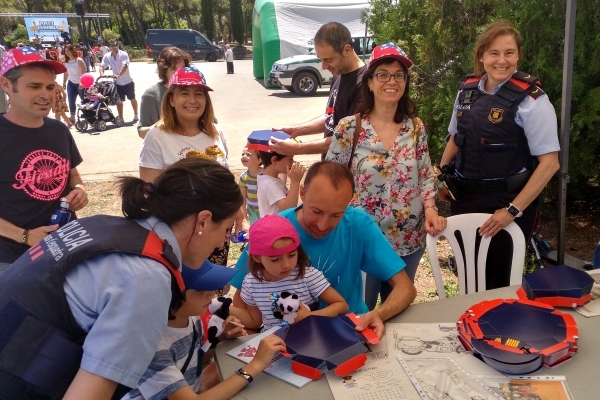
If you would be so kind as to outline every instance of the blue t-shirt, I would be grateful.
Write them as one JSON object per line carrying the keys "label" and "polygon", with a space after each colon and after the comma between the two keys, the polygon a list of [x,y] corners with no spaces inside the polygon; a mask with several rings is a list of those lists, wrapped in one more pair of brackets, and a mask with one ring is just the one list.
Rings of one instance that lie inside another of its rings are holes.
{"label": "blue t-shirt", "polygon": [[[279,213],[293,224],[299,234],[302,247],[309,257],[311,266],[323,272],[333,288],[337,290],[348,303],[350,312],[361,313],[367,313],[368,309],[364,301],[362,271],[384,281],[388,280],[405,267],[405,263],[395,252],[379,228],[367,213],[359,209],[348,207],[337,227],[324,238],[316,239],[310,236],[300,225],[296,216],[296,209],[289,209]],[[235,268],[244,272],[236,274],[230,282],[233,286],[239,289],[245,276],[248,272],[248,259],[247,250],[243,250]]]}

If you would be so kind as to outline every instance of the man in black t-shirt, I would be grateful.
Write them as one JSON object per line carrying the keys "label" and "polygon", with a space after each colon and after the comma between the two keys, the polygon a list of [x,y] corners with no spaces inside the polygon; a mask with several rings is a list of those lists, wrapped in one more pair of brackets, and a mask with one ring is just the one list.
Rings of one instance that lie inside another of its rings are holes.
{"label": "man in black t-shirt", "polygon": [[0,70],[0,86],[8,94],[10,101],[9,111],[0,117],[0,210],[0,273],[32,246],[36,245],[59,225],[48,226],[53,212],[60,207],[60,198],[67,197],[72,211],[78,211],[88,203],[86,192],[76,166],[83,162],[69,129],[62,122],[47,117],[54,104],[56,74],[65,73],[66,69],[61,63],[45,59],[33,48],[27,46],[6,51]]}
{"label": "man in black t-shirt", "polygon": [[324,138],[316,141],[304,143],[295,143],[291,141],[285,141],[272,138],[270,143],[273,150],[281,154],[291,155],[304,154],[325,154],[329,147],[333,131],[340,119],[353,114],[356,107],[365,66],[353,49],[350,31],[342,24],[335,22],[331,22],[324,25],[319,29],[314,38],[315,50],[322,63],[322,68],[330,71],[334,76],[331,87],[325,114],[307,123],[299,125],[277,129],[285,132],[294,137],[324,132]]}

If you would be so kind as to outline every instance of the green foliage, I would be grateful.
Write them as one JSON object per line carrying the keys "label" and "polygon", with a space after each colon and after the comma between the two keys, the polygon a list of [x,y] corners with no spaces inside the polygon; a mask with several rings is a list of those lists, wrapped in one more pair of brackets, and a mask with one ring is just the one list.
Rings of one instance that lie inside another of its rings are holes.
{"label": "green foliage", "polygon": [[128,46],[124,46],[124,50],[128,53],[130,60],[136,61],[139,60],[144,60],[148,58],[146,49],[144,48],[137,48]]}
{"label": "green foliage", "polygon": [[[370,28],[375,35],[378,43],[393,41],[405,50],[415,64],[412,70],[412,97],[417,103],[419,115],[427,127],[432,162],[438,162],[441,157],[454,102],[460,82],[467,74],[472,72],[474,43],[485,25],[500,18],[508,19],[519,29],[523,37],[523,46],[518,68],[540,78],[545,91],[554,105],[560,122],[566,0],[404,0],[397,2],[386,0],[371,0]],[[570,198],[597,198],[599,189],[589,183],[598,181],[600,150],[600,30],[600,0],[578,2],[575,41],[571,125],[569,172],[571,177]]]}
{"label": "green foliage", "polygon": [[215,23],[213,12],[213,0],[201,0],[201,19],[203,28],[205,32],[206,36],[210,41],[214,41]]}
{"label": "green foliage", "polygon": [[103,40],[106,42],[112,39],[116,40],[119,38],[119,34],[116,32],[115,32],[109,28],[105,28],[104,30],[103,28],[102,34]]}
{"label": "green foliage", "polygon": [[242,0],[230,0],[231,26],[231,33],[233,38],[240,46],[244,44],[245,38],[244,17],[242,7]]}

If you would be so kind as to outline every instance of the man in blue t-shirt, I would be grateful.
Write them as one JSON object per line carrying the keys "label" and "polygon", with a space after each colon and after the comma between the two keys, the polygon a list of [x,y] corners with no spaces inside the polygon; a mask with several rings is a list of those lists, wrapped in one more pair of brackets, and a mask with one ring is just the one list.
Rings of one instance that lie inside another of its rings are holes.
{"label": "man in blue t-shirt", "polygon": [[[373,220],[363,211],[348,206],[354,192],[354,179],[349,169],[344,165],[328,161],[315,163],[308,171],[304,183],[300,190],[300,194],[303,204],[297,208],[285,210],[279,214],[292,222],[299,233],[302,247],[309,257],[313,267],[319,269],[349,304],[350,312],[367,313],[358,329],[361,330],[370,325],[381,338],[384,330],[383,322],[404,310],[412,301],[416,295],[416,289],[404,270],[405,263],[396,253]],[[387,280],[393,288],[391,294],[379,308],[369,312],[363,298],[363,272],[375,276],[383,281]],[[235,267],[245,272],[234,277],[230,284],[239,289],[243,279],[247,272],[248,253],[244,250]],[[238,290],[234,298],[234,305],[245,307]]]}

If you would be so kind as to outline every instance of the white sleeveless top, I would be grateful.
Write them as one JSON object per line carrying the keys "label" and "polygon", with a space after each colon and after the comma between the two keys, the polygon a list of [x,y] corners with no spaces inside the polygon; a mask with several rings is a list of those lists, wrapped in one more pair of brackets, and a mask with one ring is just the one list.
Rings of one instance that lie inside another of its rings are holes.
{"label": "white sleeveless top", "polygon": [[80,83],[80,78],[82,74],[79,69],[78,60],[80,60],[80,58],[76,58],[78,59],[73,59],[65,63],[68,73],[68,80],[74,83],[79,85]]}

